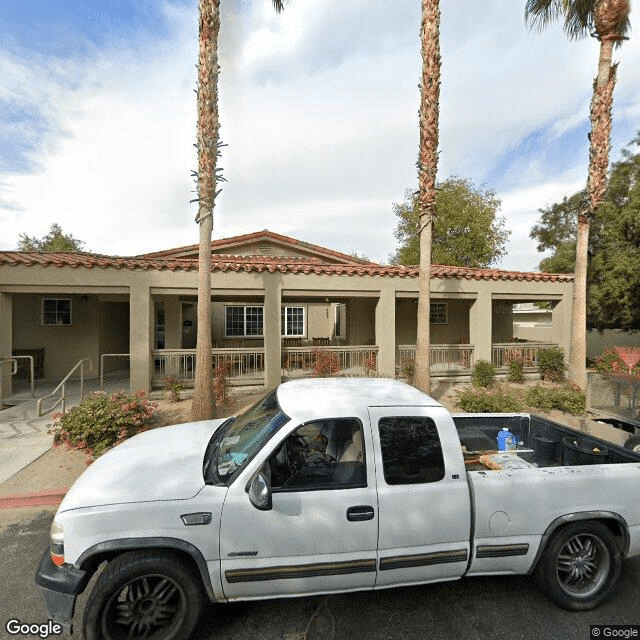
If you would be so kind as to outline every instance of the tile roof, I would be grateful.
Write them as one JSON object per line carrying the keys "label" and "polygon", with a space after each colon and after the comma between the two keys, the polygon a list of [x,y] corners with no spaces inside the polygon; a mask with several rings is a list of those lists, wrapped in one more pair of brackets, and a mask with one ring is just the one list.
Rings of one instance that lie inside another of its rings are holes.
{"label": "tile roof", "polygon": [[[212,255],[211,272],[273,272],[301,274],[398,277],[417,278],[419,270],[417,266],[380,265],[373,263],[330,264],[316,257],[235,256],[234,255]],[[152,257],[119,257],[70,252],[32,252],[0,251],[0,266],[27,266],[143,270],[198,271],[198,261],[194,258]],[[573,274],[557,274],[509,271],[497,269],[478,269],[454,266],[432,265],[431,274],[433,278],[451,278],[471,280],[496,280],[562,282],[573,281]]]}
{"label": "tile roof", "polygon": [[[266,230],[221,239],[213,240],[211,244],[212,251],[215,252],[220,249],[231,249],[259,241],[270,240],[279,245],[295,249],[300,252],[328,257],[332,260],[354,264],[368,264],[368,261],[340,252],[270,231]],[[152,258],[189,257],[184,254],[198,254],[198,244],[185,246],[157,252],[142,254],[136,257]]]}

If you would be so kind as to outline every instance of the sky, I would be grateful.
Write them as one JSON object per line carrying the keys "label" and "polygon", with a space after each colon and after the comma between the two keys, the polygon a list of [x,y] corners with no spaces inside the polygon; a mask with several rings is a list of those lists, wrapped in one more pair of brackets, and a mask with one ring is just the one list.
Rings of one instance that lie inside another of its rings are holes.
{"label": "sky", "polygon": [[[19,235],[44,236],[53,222],[85,243],[86,249],[99,254],[133,255],[198,243],[192,172],[196,167],[196,118],[197,0],[25,0],[0,3],[0,250],[17,249]],[[412,0],[292,0],[278,16],[269,0],[222,0],[220,108],[224,184],[214,212],[214,239],[266,229],[343,252],[354,252],[385,263],[395,250],[393,202],[402,202],[406,189],[417,189],[420,1]],[[528,234],[541,209],[583,188],[587,175],[589,101],[597,66],[598,42],[593,38],[568,42],[559,24],[540,32],[527,30],[523,1],[440,0],[442,70],[438,180],[457,175],[497,191],[511,239],[498,268],[535,271],[541,258]],[[620,63],[614,98],[611,160],[615,161],[640,127],[640,12],[633,12],[631,39],[613,53]]]}

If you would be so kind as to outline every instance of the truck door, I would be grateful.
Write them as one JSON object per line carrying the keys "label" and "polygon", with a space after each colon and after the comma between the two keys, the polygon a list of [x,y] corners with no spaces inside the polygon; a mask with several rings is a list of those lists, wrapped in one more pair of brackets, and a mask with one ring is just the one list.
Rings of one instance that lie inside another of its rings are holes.
{"label": "truck door", "polygon": [[[405,584],[454,579],[462,576],[466,570],[470,549],[470,499],[460,444],[451,418],[445,409],[414,407],[400,409],[396,407],[372,407],[369,411],[373,434],[378,494],[379,527],[377,588]],[[444,424],[451,429],[437,429],[437,424]]]}
{"label": "truck door", "polygon": [[[245,478],[240,478],[230,486],[223,508],[220,537],[220,552],[223,590],[228,599],[257,598],[373,588],[375,582],[378,518],[371,434],[359,418],[334,418],[305,424],[296,428],[262,460],[257,460]],[[272,509],[263,511],[256,509],[249,500],[246,488],[250,479],[258,470],[271,477]]]}

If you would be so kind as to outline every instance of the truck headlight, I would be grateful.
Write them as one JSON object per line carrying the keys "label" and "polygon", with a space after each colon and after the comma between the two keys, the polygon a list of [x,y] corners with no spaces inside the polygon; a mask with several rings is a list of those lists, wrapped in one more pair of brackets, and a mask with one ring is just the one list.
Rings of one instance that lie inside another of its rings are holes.
{"label": "truck headlight", "polygon": [[55,565],[60,566],[64,564],[64,534],[62,525],[60,524],[54,519],[51,526],[50,533],[50,542],[49,544],[51,560]]}

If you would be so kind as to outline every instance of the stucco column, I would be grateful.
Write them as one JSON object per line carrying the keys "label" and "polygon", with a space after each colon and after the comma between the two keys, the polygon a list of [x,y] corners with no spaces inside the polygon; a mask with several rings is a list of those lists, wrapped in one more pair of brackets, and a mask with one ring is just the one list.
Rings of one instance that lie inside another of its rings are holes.
{"label": "stucco column", "polygon": [[375,310],[375,341],[379,348],[377,365],[379,373],[391,377],[395,377],[396,351],[395,320],[395,309],[396,301],[395,290],[391,286],[387,286],[381,289],[379,298]]}
{"label": "stucco column", "polygon": [[152,360],[150,355],[152,347],[153,329],[153,304],[148,284],[136,284],[131,285],[130,292],[130,388],[133,393],[138,390],[151,391],[151,374]]}
{"label": "stucco column", "polygon": [[264,321],[263,325],[265,357],[265,377],[264,381],[265,387],[275,387],[282,381],[281,356],[281,309],[282,285],[280,276],[273,274],[264,274],[263,279],[265,295],[264,300]]}
{"label": "stucco column", "polygon": [[491,292],[486,290],[478,290],[477,298],[471,306],[469,311],[470,343],[475,346],[474,363],[481,359],[492,362],[492,301]]}
{"label": "stucco column", "polygon": [[572,299],[570,295],[565,294],[561,300],[556,303],[552,310],[552,341],[562,348],[565,354],[565,361],[568,361],[570,347],[571,331],[571,313]]}
{"label": "stucco column", "polygon": [[[0,356],[12,356],[12,294],[0,293]],[[12,388],[12,378],[10,374],[11,368],[9,364],[3,364],[0,368],[0,376],[2,387],[0,390],[0,398],[11,394]]]}

